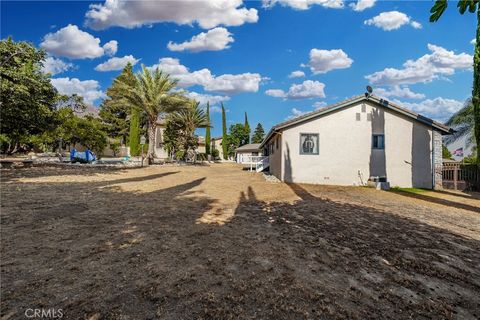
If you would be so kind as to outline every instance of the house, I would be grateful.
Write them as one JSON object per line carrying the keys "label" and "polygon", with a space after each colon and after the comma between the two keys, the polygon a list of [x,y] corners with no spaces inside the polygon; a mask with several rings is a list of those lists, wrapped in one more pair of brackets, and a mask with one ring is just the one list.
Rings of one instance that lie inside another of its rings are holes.
{"label": "house", "polygon": [[222,144],[223,138],[221,137],[215,137],[211,139],[211,150],[215,150],[214,149],[218,150],[219,154],[219,159],[223,159],[223,149]]}
{"label": "house", "polygon": [[365,95],[352,98],[276,125],[271,129],[260,146],[268,156],[269,169],[271,173],[284,182],[342,185],[365,185],[369,179],[388,182],[390,186],[428,188],[442,188],[442,135],[452,134],[453,130],[444,125],[387,101],[370,95]]}
{"label": "house", "polygon": [[260,144],[256,143],[258,144],[248,144],[238,147],[240,148],[235,149],[235,154],[236,152],[235,158],[237,163],[247,163],[252,162],[252,157],[257,157],[262,155],[262,149],[260,148]]}

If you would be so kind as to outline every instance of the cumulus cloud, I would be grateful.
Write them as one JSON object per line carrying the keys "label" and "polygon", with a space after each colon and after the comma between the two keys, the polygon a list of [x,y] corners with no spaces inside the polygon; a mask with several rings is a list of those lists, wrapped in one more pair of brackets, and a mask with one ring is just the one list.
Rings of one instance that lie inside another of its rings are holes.
{"label": "cumulus cloud", "polygon": [[331,8],[340,9],[344,7],[344,0],[263,0],[262,2],[264,8],[270,8],[278,4],[290,7],[296,10],[307,10],[313,5],[319,5],[326,8]]}
{"label": "cumulus cloud", "polygon": [[108,42],[103,46],[105,53],[106,54],[110,56],[111,56],[115,55],[118,49],[118,42],[115,40],[113,40]]}
{"label": "cumulus cloud", "polygon": [[172,58],[161,58],[158,64],[152,66],[149,68],[156,68],[156,67],[172,76],[172,78],[178,79],[179,86],[184,87],[188,87],[196,85],[202,86],[205,91],[225,93],[226,94],[233,94],[243,92],[257,92],[262,78],[260,74],[256,73],[229,74],[225,74],[218,76],[213,75],[210,70],[205,68],[197,71],[190,72],[187,67],[181,64],[178,59]]}
{"label": "cumulus cloud", "polygon": [[350,6],[354,11],[360,12],[372,7],[375,5],[376,0],[359,0],[355,3],[351,3]]}
{"label": "cumulus cloud", "polygon": [[403,101],[394,100],[392,101],[413,111],[436,120],[441,122],[445,122],[449,118],[456,112],[462,108],[464,104],[462,101],[438,97],[434,99],[427,99],[423,101],[417,103],[401,102]]}
{"label": "cumulus cloud", "polygon": [[310,52],[310,61],[308,65],[313,73],[316,74],[326,73],[332,70],[349,68],[354,61],[341,49],[327,50],[322,50],[314,48]]}
{"label": "cumulus cloud", "polygon": [[410,90],[411,89],[407,87],[403,87],[396,85],[388,89],[380,88],[376,88],[374,93],[377,95],[388,98],[390,97],[394,97],[412,99],[424,99],[425,95],[420,93],[416,93]]}
{"label": "cumulus cloud", "polygon": [[458,54],[435,45],[428,44],[428,49],[432,52],[414,60],[407,60],[403,65],[402,69],[389,68],[376,72],[365,77],[371,84],[389,85],[393,85],[423,83],[432,81],[442,76],[446,76],[453,75],[456,70],[467,70],[472,68],[473,60],[473,56],[464,53]]}
{"label": "cumulus cloud", "polygon": [[102,4],[91,4],[89,10],[86,14],[86,25],[95,30],[105,29],[114,26],[118,26],[128,28],[133,28],[148,24],[164,22],[169,22],[176,23],[180,25],[190,25],[196,23],[201,27],[205,29],[210,29],[220,25],[229,26],[237,26],[247,23],[254,23],[258,21],[258,13],[256,9],[252,8],[248,9],[243,6],[242,0],[199,0],[195,1],[187,0],[165,1],[138,1],[116,0],[107,0]]}
{"label": "cumulus cloud", "polygon": [[476,39],[475,38],[473,39],[469,42],[473,45],[477,44],[476,43]]}
{"label": "cumulus cloud", "polygon": [[316,110],[320,109],[328,105],[326,104],[328,103],[321,101],[317,102],[316,101],[313,105],[313,108]]}
{"label": "cumulus cloud", "polygon": [[188,92],[187,95],[190,98],[195,100],[201,104],[202,105],[209,103],[211,107],[209,112],[216,112],[221,109],[217,108],[214,108],[214,106],[226,101],[230,100],[230,96],[210,95],[206,94],[202,94],[195,92]]}
{"label": "cumulus cloud", "polygon": [[290,86],[288,92],[284,92],[283,90],[279,89],[271,89],[266,91],[265,94],[275,97],[293,100],[301,99],[316,98],[324,98],[325,96],[324,89],[326,85],[318,81],[307,80],[300,84],[294,84]]}
{"label": "cumulus cloud", "polygon": [[100,39],[95,37],[88,33],[81,30],[75,25],[69,24],[69,25],[61,29],[54,33],[49,33],[45,35],[40,45],[44,49],[50,54],[58,56],[63,56],[74,59],[96,58],[102,56],[106,53],[109,54],[117,50],[117,41],[111,41],[106,43],[104,47],[100,46]]}
{"label": "cumulus cloud", "polygon": [[50,75],[55,75],[66,71],[73,68],[75,66],[71,63],[67,63],[59,59],[52,57],[48,56],[43,62],[42,72],[52,74]]}
{"label": "cumulus cloud", "polygon": [[413,28],[418,29],[422,28],[422,26],[419,22],[413,21],[410,17],[403,13],[398,11],[391,11],[387,12],[383,12],[376,16],[370,19],[364,21],[364,25],[373,25],[386,31],[396,30],[405,25],[411,25]]}
{"label": "cumulus cloud", "polygon": [[55,78],[51,79],[52,85],[62,94],[70,95],[75,94],[82,96],[87,104],[93,104],[97,100],[101,98],[105,98],[105,94],[100,89],[100,84],[95,80],[86,80],[82,81],[76,78],[70,78],[66,77],[64,78]]}
{"label": "cumulus cloud", "polygon": [[167,44],[168,49],[172,51],[190,51],[194,52],[209,51],[218,51],[230,48],[229,44],[234,42],[234,38],[230,36],[233,35],[226,29],[222,27],[218,27],[210,30],[205,33],[203,32],[199,34],[194,36],[188,41],[178,44],[171,41]]}
{"label": "cumulus cloud", "polygon": [[296,71],[291,72],[289,76],[289,78],[296,78],[305,77],[305,73],[304,72],[300,70],[296,70]]}
{"label": "cumulus cloud", "polygon": [[98,65],[95,68],[96,71],[111,71],[122,70],[129,62],[133,65],[135,65],[139,60],[140,59],[136,59],[131,55],[127,55],[129,56],[119,57],[115,57],[111,58],[105,62]]}

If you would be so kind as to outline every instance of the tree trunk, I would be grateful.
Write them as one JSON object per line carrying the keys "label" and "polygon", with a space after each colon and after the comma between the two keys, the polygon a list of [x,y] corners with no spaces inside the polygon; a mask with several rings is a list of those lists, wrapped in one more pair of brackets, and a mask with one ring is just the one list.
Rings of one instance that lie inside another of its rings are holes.
{"label": "tree trunk", "polygon": [[147,156],[146,156],[148,164],[152,164],[155,157],[156,133],[156,117],[155,120],[150,119],[149,121],[148,132],[149,141],[148,150]]}
{"label": "tree trunk", "polygon": [[477,25],[476,40],[474,56],[474,61],[473,66],[474,70],[473,77],[474,77],[472,94],[472,100],[474,112],[474,133],[477,147],[476,152],[477,164],[480,165],[480,3],[477,9]]}

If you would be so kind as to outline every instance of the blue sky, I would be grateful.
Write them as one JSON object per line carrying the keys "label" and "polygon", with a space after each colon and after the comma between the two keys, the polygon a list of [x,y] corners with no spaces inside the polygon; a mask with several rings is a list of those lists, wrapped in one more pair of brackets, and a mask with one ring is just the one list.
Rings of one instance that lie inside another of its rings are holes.
{"label": "blue sky", "polygon": [[[105,2],[49,2],[1,1],[1,38],[12,36],[16,41],[25,40],[45,49],[49,54],[48,69],[57,88],[66,93],[79,93],[96,106],[100,104],[105,91],[126,61],[136,61],[135,70],[143,63],[147,66],[159,66],[180,79],[180,84],[194,96],[218,106],[222,100],[226,108],[228,123],[243,122],[243,115],[246,110],[251,125],[261,122],[267,130],[273,125],[288,118],[363,93],[367,84],[372,84],[375,93],[437,120],[444,120],[461,107],[463,102],[471,94],[473,43],[476,23],[474,14],[460,15],[452,3],[440,21],[434,24],[427,22],[432,1],[389,1],[295,0],[263,1],[221,0],[217,1],[127,2],[112,0]],[[214,136],[221,134],[221,119],[217,107],[213,107]]]}

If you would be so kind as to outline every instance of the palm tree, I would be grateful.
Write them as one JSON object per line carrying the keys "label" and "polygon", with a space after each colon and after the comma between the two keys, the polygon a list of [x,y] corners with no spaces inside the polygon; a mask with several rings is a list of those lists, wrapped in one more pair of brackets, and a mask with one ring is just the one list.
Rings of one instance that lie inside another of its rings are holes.
{"label": "palm tree", "polygon": [[[477,146],[480,144],[480,0],[459,0],[457,6],[461,15],[463,15],[467,10],[471,13],[477,13],[477,21],[476,40],[474,53],[473,66],[474,71],[473,74],[472,105],[473,105],[472,109],[474,128],[474,135]],[[430,21],[435,23],[442,16],[448,5],[448,0],[437,0],[429,12],[431,12]],[[480,148],[477,148],[477,163],[480,164]]]}
{"label": "palm tree", "polygon": [[152,163],[155,156],[155,136],[157,119],[163,114],[177,111],[183,108],[187,100],[182,94],[182,92],[175,91],[177,80],[171,79],[169,75],[162,72],[158,68],[151,70],[142,65],[142,71],[136,74],[133,83],[128,83],[118,78],[114,80],[114,84],[117,84],[119,89],[123,94],[130,107],[142,110],[146,113],[148,121],[148,133],[149,143],[147,157],[149,163]]}
{"label": "palm tree", "polygon": [[461,137],[468,136],[467,141],[468,145],[473,142],[474,117],[472,100],[468,99],[465,103],[463,107],[450,118],[446,123],[446,125],[454,127],[456,131],[453,135],[448,136],[445,141],[447,143],[451,142]]}
{"label": "palm tree", "polygon": [[208,118],[204,110],[199,107],[199,102],[192,100],[186,107],[171,114],[171,120],[172,120],[180,124],[181,128],[181,137],[179,137],[183,146],[185,154],[186,155],[190,149],[194,149],[197,145],[197,138],[195,135],[195,130],[198,128],[206,128],[210,127],[210,123]]}

